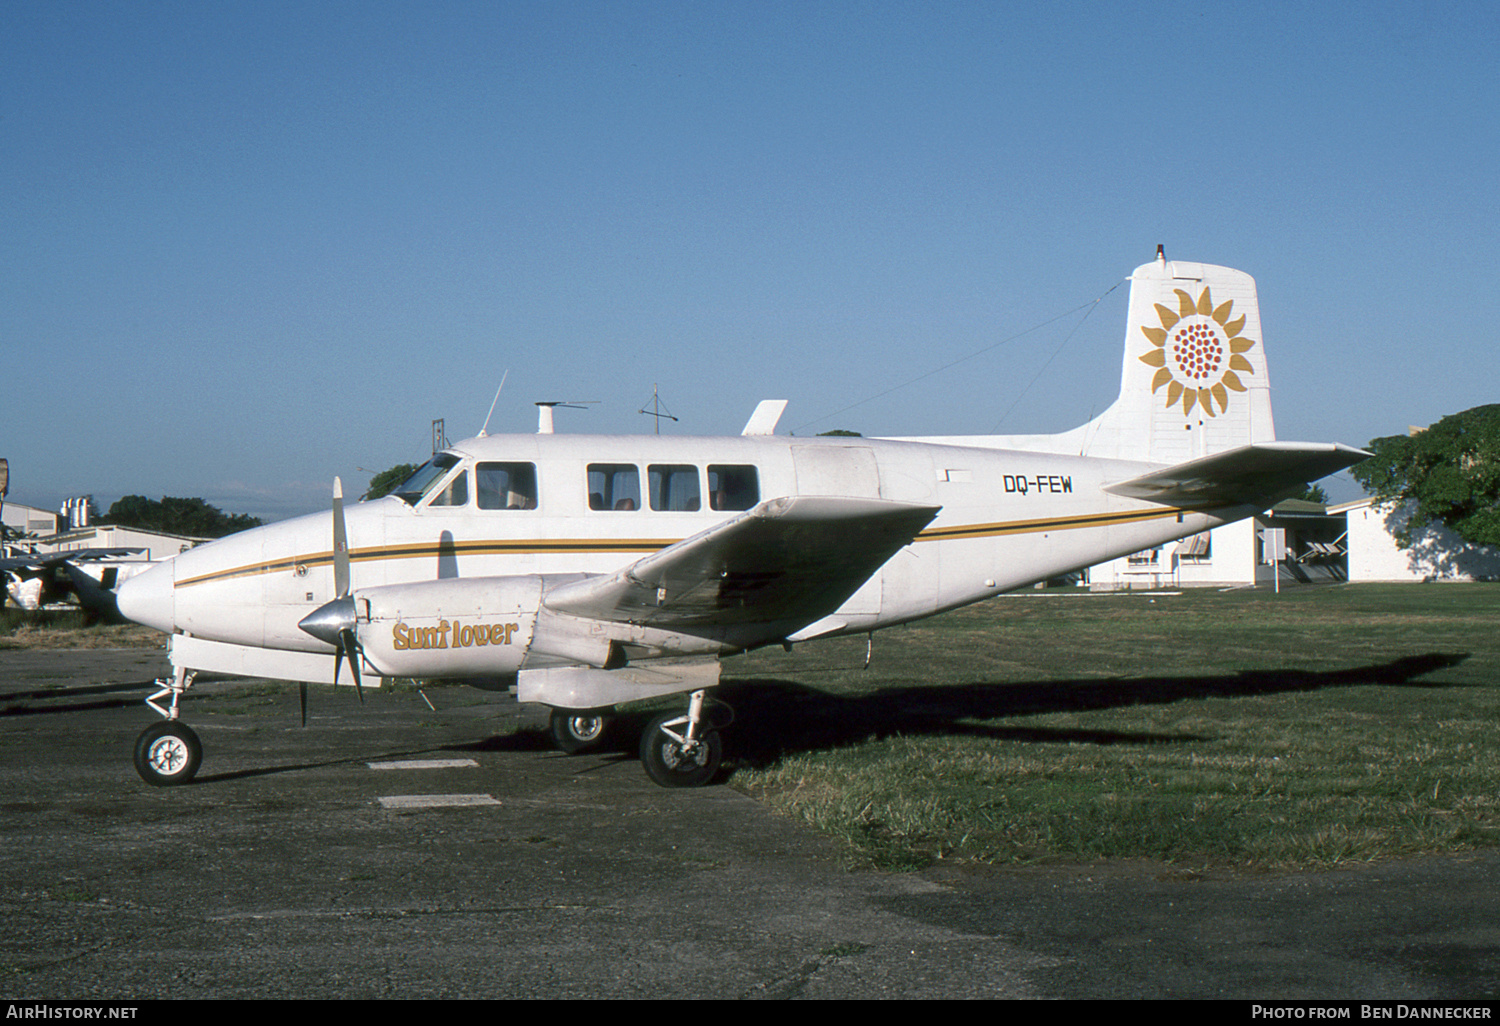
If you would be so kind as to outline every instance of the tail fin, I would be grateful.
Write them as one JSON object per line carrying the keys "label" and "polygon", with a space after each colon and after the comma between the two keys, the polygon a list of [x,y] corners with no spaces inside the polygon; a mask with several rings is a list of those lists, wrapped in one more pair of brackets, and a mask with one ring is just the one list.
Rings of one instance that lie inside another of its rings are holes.
{"label": "tail fin", "polygon": [[1246,445],[1275,440],[1269,385],[1254,278],[1243,272],[1220,266],[1167,260],[1159,247],[1156,260],[1136,268],[1132,273],[1120,394],[1112,406],[1087,424],[1059,434],[923,438],[928,442],[1055,453],[1176,465]]}
{"label": "tail fin", "polygon": [[1176,464],[1255,442],[1273,441],[1275,436],[1255,281],[1250,275],[1226,267],[1166,260],[1159,248],[1157,260],[1136,268],[1131,279],[1121,390],[1116,402],[1095,420],[1062,436],[1078,444],[1072,451],[1091,456]]}

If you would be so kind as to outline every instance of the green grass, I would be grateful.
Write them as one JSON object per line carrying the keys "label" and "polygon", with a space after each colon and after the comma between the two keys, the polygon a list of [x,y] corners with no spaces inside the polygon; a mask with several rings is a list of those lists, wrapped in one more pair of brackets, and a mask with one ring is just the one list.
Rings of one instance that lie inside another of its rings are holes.
{"label": "green grass", "polygon": [[726,663],[725,698],[741,710],[732,784],[843,840],[856,863],[902,869],[948,860],[994,863],[1142,857],[1176,863],[1275,867],[1336,865],[1394,856],[1493,846],[1500,832],[1500,585],[1361,585],[1266,593],[1196,590],[1173,596],[1006,597],[876,636],[870,670],[837,669],[863,661],[864,641],[805,646],[792,655],[760,653]]}

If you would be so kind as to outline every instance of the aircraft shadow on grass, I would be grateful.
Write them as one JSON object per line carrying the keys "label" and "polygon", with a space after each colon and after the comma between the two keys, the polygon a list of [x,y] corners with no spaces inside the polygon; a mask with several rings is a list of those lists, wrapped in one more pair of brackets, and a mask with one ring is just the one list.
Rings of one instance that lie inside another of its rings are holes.
{"label": "aircraft shadow on grass", "polygon": [[818,750],[886,736],[970,736],[1026,742],[1109,744],[1163,744],[1209,739],[1192,733],[1112,731],[997,722],[1006,718],[1170,703],[1212,697],[1247,697],[1371,685],[1423,688],[1452,687],[1449,683],[1418,680],[1425,675],[1459,665],[1469,657],[1467,653],[1432,653],[1398,658],[1390,662],[1338,670],[1243,670],[1230,675],[1142,677],[888,687],[857,695],[839,695],[781,679],[727,679],[720,692],[755,723],[755,729],[736,733],[732,747],[737,765],[760,767],[792,752]]}

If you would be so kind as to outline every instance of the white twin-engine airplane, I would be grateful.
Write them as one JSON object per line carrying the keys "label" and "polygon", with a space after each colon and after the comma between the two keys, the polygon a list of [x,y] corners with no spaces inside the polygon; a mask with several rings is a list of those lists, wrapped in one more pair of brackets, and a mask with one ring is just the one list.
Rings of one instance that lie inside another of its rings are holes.
{"label": "white twin-engine airplane", "polygon": [[721,657],[761,646],[864,633],[925,617],[1249,516],[1368,455],[1344,445],[1276,441],[1254,280],[1244,273],[1219,266],[1166,261],[1162,253],[1132,274],[1121,393],[1112,407],[1084,426],[1056,435],[911,438],[774,436],[783,401],[762,402],[739,437],[558,435],[546,415],[537,435],[474,437],[437,454],[391,496],[345,508],[336,481],[333,513],[271,524],[189,550],[123,583],[117,601],[126,618],[169,632],[173,674],[147,702],[166,718],[140,735],[136,767],[150,784],[185,783],[198,769],[202,746],[176,714],[197,670],[300,681],[311,682],[337,680],[346,660],[353,676],[460,680],[487,688],[516,688],[518,700],[551,706],[553,736],[566,752],[596,744],[619,705],[684,692],[688,708],[656,717],[644,732],[639,750],[648,775],[665,787],[707,784],[719,769],[727,708],[705,696],[719,681]]}

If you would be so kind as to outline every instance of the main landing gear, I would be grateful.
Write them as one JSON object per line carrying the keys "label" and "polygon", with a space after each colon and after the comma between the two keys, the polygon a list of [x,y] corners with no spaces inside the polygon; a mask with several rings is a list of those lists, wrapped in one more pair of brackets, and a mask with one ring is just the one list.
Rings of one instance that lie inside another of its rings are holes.
{"label": "main landing gear", "polygon": [[[724,756],[724,744],[719,732],[732,723],[735,715],[730,707],[709,697],[705,690],[696,690],[688,696],[687,712],[664,712],[651,720],[640,734],[640,762],[649,778],[664,787],[701,787],[717,775]],[[549,724],[553,744],[570,755],[600,748],[617,720],[611,709],[553,709]]]}
{"label": "main landing gear", "polygon": [[609,709],[573,710],[552,708],[550,720],[550,731],[554,744],[562,751],[570,755],[584,753],[599,748],[608,736],[615,717]]}
{"label": "main landing gear", "polygon": [[[166,721],[153,724],[142,732],[135,745],[134,762],[138,773],[146,782],[155,786],[169,786],[186,783],[196,775],[202,759],[202,746],[195,732],[177,719],[180,697],[193,682],[194,674],[178,667],[170,681],[163,679],[156,681],[162,687],[144,701],[164,717]],[[164,708],[155,700],[170,696],[170,707]]]}
{"label": "main landing gear", "polygon": [[[642,764],[650,779],[664,787],[695,787],[710,784],[722,765],[723,744],[720,732],[734,720],[729,705],[707,698],[705,689],[692,692],[686,713],[671,712],[658,715],[651,720],[641,735],[639,751]],[[556,747],[570,755],[598,749],[615,723],[615,716],[608,708],[575,710],[555,708],[551,710],[550,731]]]}

